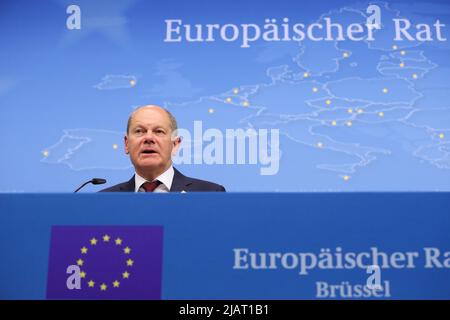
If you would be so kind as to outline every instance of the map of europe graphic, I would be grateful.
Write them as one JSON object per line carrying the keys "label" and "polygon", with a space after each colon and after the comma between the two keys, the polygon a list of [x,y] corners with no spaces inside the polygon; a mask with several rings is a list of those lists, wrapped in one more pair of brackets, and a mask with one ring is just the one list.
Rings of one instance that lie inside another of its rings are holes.
{"label": "map of europe graphic", "polygon": [[[1,18],[6,49],[1,53],[0,92],[3,156],[1,192],[70,192],[83,182],[95,176],[107,178],[109,185],[128,180],[135,171],[122,149],[127,117],[139,105],[156,104],[164,106],[176,116],[180,127],[192,130],[194,121],[202,121],[203,129],[278,129],[280,134],[280,161],[277,175],[260,175],[261,164],[181,164],[175,166],[187,175],[221,183],[230,191],[310,192],[321,191],[450,191],[450,49],[448,41],[393,41],[395,34],[392,19],[407,18],[413,23],[433,24],[438,19],[445,25],[443,36],[449,37],[450,5],[443,1],[400,1],[378,2],[322,1],[307,6],[293,1],[267,3],[252,1],[233,3],[194,1],[188,5],[179,0],[166,5],[155,1],[118,1],[111,5],[104,1],[78,1],[83,17],[81,31],[68,31],[65,27],[67,1],[41,2],[47,19],[38,15],[38,5],[18,22],[14,17],[20,14],[20,1],[4,3]],[[345,26],[351,23],[366,24],[368,4],[376,4],[382,9],[382,28],[374,31],[374,41],[314,41],[256,42],[249,48],[240,48],[238,44],[217,41],[209,43],[164,43],[165,19],[182,19],[193,23],[263,23],[265,18],[288,19],[294,22],[323,23],[326,17]],[[184,139],[184,147],[189,148],[196,141]],[[91,186],[85,192],[98,191]]]}

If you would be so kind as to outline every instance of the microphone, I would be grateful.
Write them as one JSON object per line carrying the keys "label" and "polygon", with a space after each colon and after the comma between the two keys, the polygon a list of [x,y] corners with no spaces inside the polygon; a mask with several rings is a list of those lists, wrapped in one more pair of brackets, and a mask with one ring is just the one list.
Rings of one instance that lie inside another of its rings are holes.
{"label": "microphone", "polygon": [[106,183],[106,180],[101,178],[94,178],[84,183],[78,188],[73,192],[76,193],[86,185],[90,183],[94,184],[95,185],[102,184]]}

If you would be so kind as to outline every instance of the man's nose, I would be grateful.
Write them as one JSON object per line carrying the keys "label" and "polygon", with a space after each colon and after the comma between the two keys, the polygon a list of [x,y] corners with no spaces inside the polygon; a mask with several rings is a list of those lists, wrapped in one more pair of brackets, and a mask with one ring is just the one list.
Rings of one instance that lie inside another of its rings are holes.
{"label": "man's nose", "polygon": [[153,132],[149,130],[150,131],[147,131],[144,137],[144,143],[154,142],[154,137],[155,137]]}

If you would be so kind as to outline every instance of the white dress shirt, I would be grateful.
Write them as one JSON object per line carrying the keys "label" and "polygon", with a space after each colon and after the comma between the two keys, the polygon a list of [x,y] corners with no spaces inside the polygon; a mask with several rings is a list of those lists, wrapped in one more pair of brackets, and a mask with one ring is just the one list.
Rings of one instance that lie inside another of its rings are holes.
{"label": "white dress shirt", "polygon": [[[162,193],[169,192],[172,185],[173,180],[174,176],[174,170],[172,165],[168,169],[154,180],[158,180],[162,183],[152,192],[158,193]],[[145,189],[141,187],[143,183],[149,181],[135,173],[135,192],[145,192]]]}

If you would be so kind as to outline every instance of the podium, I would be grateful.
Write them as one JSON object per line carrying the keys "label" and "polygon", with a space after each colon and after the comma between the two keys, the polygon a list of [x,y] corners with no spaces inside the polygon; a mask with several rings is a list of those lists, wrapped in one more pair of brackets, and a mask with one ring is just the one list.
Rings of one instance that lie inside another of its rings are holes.
{"label": "podium", "polygon": [[[0,194],[0,299],[7,299],[283,299],[450,299],[450,193],[176,193],[159,194],[137,193],[97,193],[93,194]],[[70,286],[72,275],[78,276],[80,288]],[[68,272],[71,265],[75,273]]]}

